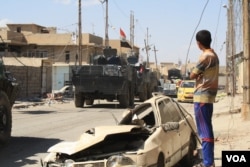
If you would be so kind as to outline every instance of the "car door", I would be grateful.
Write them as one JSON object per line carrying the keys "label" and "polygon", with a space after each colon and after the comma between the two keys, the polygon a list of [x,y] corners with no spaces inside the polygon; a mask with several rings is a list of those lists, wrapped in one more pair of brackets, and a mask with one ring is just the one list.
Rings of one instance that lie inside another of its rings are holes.
{"label": "car door", "polygon": [[[168,147],[163,148],[165,149],[165,152],[166,160],[170,162],[171,165],[174,165],[180,160],[181,156],[181,142],[179,129],[173,129],[175,130],[165,131],[163,133],[163,145]],[[175,114],[173,114],[173,110],[175,110],[175,108],[173,104],[171,102],[169,98],[166,99],[158,102],[158,106],[160,114],[161,122],[162,125],[167,124],[173,122],[178,122],[178,121],[180,118],[180,116]]]}
{"label": "car door", "polygon": [[179,122],[179,129],[181,141],[182,149],[182,158],[188,152],[188,148],[192,131],[192,130],[194,127],[194,123],[191,117],[184,111],[185,109],[181,106],[174,102],[174,105],[176,109],[176,113],[180,113],[178,114],[182,117]]}

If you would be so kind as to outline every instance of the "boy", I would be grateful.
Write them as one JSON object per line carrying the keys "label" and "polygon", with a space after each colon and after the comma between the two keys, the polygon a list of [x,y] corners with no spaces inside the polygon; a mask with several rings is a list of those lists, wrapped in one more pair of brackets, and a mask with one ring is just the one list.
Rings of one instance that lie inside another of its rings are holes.
{"label": "boy", "polygon": [[217,55],[214,51],[210,46],[212,41],[210,32],[207,30],[202,30],[196,33],[196,38],[197,44],[200,50],[202,50],[202,54],[200,56],[197,64],[190,74],[190,79],[196,79],[196,88],[194,92],[194,109],[197,128],[199,136],[202,141],[202,145],[203,163],[198,164],[193,167],[214,167],[214,138],[212,122],[213,106],[217,92],[218,86],[219,61]]}

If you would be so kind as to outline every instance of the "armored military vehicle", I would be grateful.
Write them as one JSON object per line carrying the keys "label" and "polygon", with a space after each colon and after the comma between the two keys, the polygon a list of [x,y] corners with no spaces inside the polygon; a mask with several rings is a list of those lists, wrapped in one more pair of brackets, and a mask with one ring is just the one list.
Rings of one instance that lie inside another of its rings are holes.
{"label": "armored military vehicle", "polygon": [[11,135],[12,123],[12,115],[11,110],[14,103],[18,94],[19,90],[19,86],[15,79],[10,73],[11,72],[6,71],[5,68],[2,58],[0,58],[0,144],[4,144],[8,142]]}
{"label": "armored military vehicle", "polygon": [[181,70],[176,68],[172,68],[168,70],[168,82],[164,83],[163,90],[163,94],[169,96],[177,97],[178,87],[179,89],[179,84],[180,84],[182,79]]}
{"label": "armored military vehicle", "polygon": [[182,79],[181,71],[179,69],[175,68],[172,68],[168,70],[168,80],[170,80],[170,81],[178,79],[178,80]]}
{"label": "armored military vehicle", "polygon": [[144,63],[138,63],[138,56],[134,56],[132,55],[127,58],[129,64],[135,68],[137,74],[135,78],[135,96],[137,96],[138,97],[140,101],[144,101],[152,97],[152,93],[158,91],[159,81],[158,77],[157,76],[157,72],[151,71],[150,69],[146,68],[146,64]]}
{"label": "armored military vehicle", "polygon": [[105,48],[103,52],[105,54],[94,57],[93,65],[83,65],[76,68],[73,72],[72,82],[74,87],[74,97],[75,107],[84,107],[84,104],[88,105],[92,105],[95,99],[105,99],[109,101],[118,100],[121,107],[126,107],[134,105],[134,96],[135,82],[136,72],[134,68],[127,63],[126,59],[121,57],[117,56],[117,50],[110,48]]}

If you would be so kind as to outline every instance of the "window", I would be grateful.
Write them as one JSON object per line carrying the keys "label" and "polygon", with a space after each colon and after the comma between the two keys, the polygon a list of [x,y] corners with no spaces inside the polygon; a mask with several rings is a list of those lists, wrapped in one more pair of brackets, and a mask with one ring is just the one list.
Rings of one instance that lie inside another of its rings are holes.
{"label": "window", "polygon": [[70,51],[65,51],[65,63],[69,63],[70,61]]}
{"label": "window", "polygon": [[168,111],[167,107],[164,102],[165,101],[161,101],[158,103],[159,111],[160,109],[161,121],[162,125],[163,124],[167,122],[174,122],[171,120],[171,116],[169,112]]}
{"label": "window", "polygon": [[48,51],[42,51],[41,54],[42,59],[43,58],[47,58],[48,56]]}
{"label": "window", "polygon": [[144,124],[148,126],[155,126],[156,120],[155,121],[155,116],[153,110],[153,109],[150,103],[147,103],[147,104],[140,106],[138,107],[140,108],[135,108],[134,110],[130,110],[128,114],[127,112],[125,116],[121,121],[120,124],[134,124],[133,121],[134,120],[143,120]]}
{"label": "window", "polygon": [[30,50],[29,52],[28,50],[27,57],[32,57],[43,58],[47,58],[48,56],[48,51],[33,50]]}
{"label": "window", "polygon": [[155,119],[152,106],[150,105],[152,104],[148,104],[142,108],[141,107],[141,111],[137,112],[136,113],[139,119],[140,119],[144,121],[146,125],[154,126],[155,124]]}
{"label": "window", "polygon": [[40,58],[44,58],[47,57],[47,51],[38,51],[40,50],[36,51],[36,57]]}
{"label": "window", "polygon": [[195,82],[183,82],[181,87],[188,88],[194,88],[195,84]]}
{"label": "window", "polygon": [[178,122],[182,119],[181,118],[179,111],[176,108],[174,104],[169,100],[171,99],[165,99],[165,100],[158,103],[159,109],[161,114],[161,118],[162,124],[166,123],[167,122]]}
{"label": "window", "polygon": [[21,33],[21,27],[17,27],[16,29],[18,33]]}

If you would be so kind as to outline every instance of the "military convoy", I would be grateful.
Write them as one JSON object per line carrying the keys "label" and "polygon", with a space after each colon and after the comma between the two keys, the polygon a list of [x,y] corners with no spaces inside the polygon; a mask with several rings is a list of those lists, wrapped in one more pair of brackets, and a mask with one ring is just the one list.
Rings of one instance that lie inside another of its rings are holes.
{"label": "military convoy", "polygon": [[150,70],[146,69],[140,73],[140,69],[126,59],[117,55],[117,50],[110,48],[106,48],[103,55],[95,56],[93,65],[83,65],[76,68],[73,72],[72,82],[75,90],[74,97],[75,107],[84,107],[84,104],[88,105],[92,105],[95,99],[105,99],[109,101],[118,100],[121,107],[125,107],[133,106],[135,97],[137,94],[142,102],[150,97],[151,97],[152,92],[157,91],[158,84],[157,79],[154,75]]}
{"label": "military convoy", "polygon": [[16,83],[15,78],[12,77],[10,73],[5,70],[5,67],[1,58],[0,61],[0,144],[3,144],[8,142],[10,138],[11,134],[12,124],[12,115],[11,110],[14,103],[18,94],[19,90],[19,86],[17,82]]}

